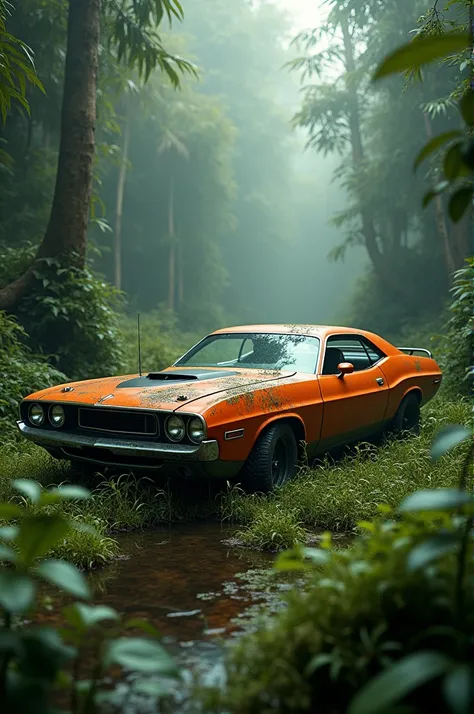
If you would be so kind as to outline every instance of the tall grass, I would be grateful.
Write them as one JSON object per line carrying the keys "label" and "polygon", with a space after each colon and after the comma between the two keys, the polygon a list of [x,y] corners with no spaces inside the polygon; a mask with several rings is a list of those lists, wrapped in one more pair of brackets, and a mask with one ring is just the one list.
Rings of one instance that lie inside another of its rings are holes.
{"label": "tall grass", "polygon": [[[430,445],[436,431],[447,423],[467,423],[473,420],[470,404],[465,400],[455,402],[438,399],[423,409],[423,424],[420,437],[390,441],[380,446],[362,444],[337,463],[327,458],[320,466],[303,469],[297,478],[270,496],[247,496],[236,485],[169,481],[161,485],[151,478],[136,479],[129,475],[105,479],[99,476],[92,484],[93,498],[87,502],[57,507],[67,508],[70,515],[95,525],[95,535],[81,530],[63,546],[62,554],[86,567],[93,567],[114,558],[118,545],[109,536],[117,532],[136,530],[184,520],[213,519],[227,521],[241,527],[236,535],[242,545],[273,550],[283,549],[305,540],[316,530],[328,530],[341,533],[353,531],[358,521],[371,519],[376,513],[378,504],[383,502],[395,508],[408,493],[419,488],[449,486],[457,482],[462,455],[459,451],[448,454],[439,462],[433,463],[430,457]],[[55,461],[40,449],[26,443],[19,452],[17,445],[0,450],[0,501],[14,497],[10,484],[12,478],[33,478],[45,486],[75,479],[66,462]]]}
{"label": "tall grass", "polygon": [[228,493],[222,502],[223,516],[247,525],[240,535],[244,545],[273,549],[277,541],[282,548],[293,546],[295,532],[301,532],[301,526],[312,529],[325,529],[334,532],[346,532],[355,529],[358,521],[371,519],[377,514],[377,505],[383,503],[395,507],[411,492],[418,489],[453,486],[457,483],[463,456],[461,449],[449,454],[434,464],[430,456],[430,446],[435,433],[446,423],[472,423],[472,409],[467,399],[451,402],[436,400],[423,409],[423,424],[420,436],[401,440],[391,440],[380,446],[364,444],[354,449],[351,455],[336,463],[328,459],[319,467],[303,470],[297,478],[271,496],[249,498],[237,490]]}

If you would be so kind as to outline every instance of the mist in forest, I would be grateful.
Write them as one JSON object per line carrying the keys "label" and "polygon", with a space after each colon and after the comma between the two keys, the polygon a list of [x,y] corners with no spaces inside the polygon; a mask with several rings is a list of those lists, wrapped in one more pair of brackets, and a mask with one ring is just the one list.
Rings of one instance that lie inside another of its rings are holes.
{"label": "mist in forest", "polygon": [[[332,215],[344,202],[344,192],[331,178],[341,159],[305,149],[308,134],[291,123],[301,104],[300,74],[290,72],[286,64],[296,53],[289,45],[296,30],[294,14],[280,3],[229,3],[215,1],[186,8],[185,19],[167,41],[199,66],[199,80],[187,79],[179,92],[163,87],[159,77],[137,96],[128,97],[130,115],[127,139],[128,166],[123,197],[122,236],[123,254],[121,283],[135,308],[148,311],[162,305],[178,311],[188,330],[196,323],[209,330],[223,323],[270,322],[330,323],[344,318],[344,307],[367,262],[362,250],[354,250],[345,262],[329,260],[329,254],[341,241],[341,232],[331,224]],[[104,182],[107,217],[116,199],[116,176]],[[111,252],[104,252],[97,265],[113,280]],[[93,235],[98,244],[107,246],[109,238],[96,230]]]}
{"label": "mist in forest", "polygon": [[[232,324],[262,322],[351,324],[395,337],[414,324],[439,323],[453,274],[471,250],[467,222],[449,225],[446,202],[440,197],[423,208],[422,198],[433,182],[433,163],[414,173],[413,159],[430,136],[459,126],[453,97],[464,70],[456,66],[428,67],[421,84],[397,75],[375,87],[370,78],[385,54],[408,40],[421,18],[430,32],[429,1],[385,3],[350,0],[345,13],[338,12],[338,3],[303,0],[210,0],[183,3],[184,19],[158,27],[163,47],[175,57],[174,71],[158,66],[146,77],[136,64],[118,61],[116,45],[108,43],[109,26],[104,24],[99,64],[92,196],[86,250],[91,270],[124,293],[123,309],[129,314],[154,312],[174,316],[178,330],[197,333]],[[54,257],[68,233],[68,226],[55,225],[56,239],[41,244],[48,225],[57,169],[67,23],[67,2],[16,2],[8,19],[8,30],[32,48],[44,92],[28,87],[30,113],[9,111],[0,136],[0,240],[3,259],[0,269],[0,288],[17,279],[33,258],[39,245],[41,256]],[[182,71],[179,57],[194,63],[192,71]],[[446,10],[446,23],[457,9]]]}

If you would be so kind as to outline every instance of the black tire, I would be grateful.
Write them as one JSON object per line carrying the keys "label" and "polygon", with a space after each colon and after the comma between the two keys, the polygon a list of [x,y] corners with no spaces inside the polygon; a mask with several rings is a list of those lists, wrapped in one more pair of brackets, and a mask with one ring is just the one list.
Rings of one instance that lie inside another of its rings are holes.
{"label": "black tire", "polygon": [[239,476],[239,480],[243,489],[248,493],[268,493],[288,482],[296,474],[298,462],[298,450],[294,430],[286,423],[276,423],[265,430],[258,438]]}
{"label": "black tire", "polygon": [[395,436],[400,437],[404,435],[418,435],[420,432],[420,399],[416,394],[410,393],[403,398],[391,424],[390,432]]}

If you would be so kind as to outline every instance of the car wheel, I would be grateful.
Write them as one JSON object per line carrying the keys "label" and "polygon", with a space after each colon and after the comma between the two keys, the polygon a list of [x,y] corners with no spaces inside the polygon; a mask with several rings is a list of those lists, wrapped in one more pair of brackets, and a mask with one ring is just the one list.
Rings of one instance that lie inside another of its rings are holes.
{"label": "car wheel", "polygon": [[297,442],[292,428],[287,424],[277,424],[267,428],[258,438],[240,474],[240,481],[244,490],[249,493],[261,492],[268,493],[288,482],[296,474],[298,458]]}
{"label": "car wheel", "polygon": [[399,436],[405,434],[419,435],[420,431],[420,402],[418,397],[414,394],[408,394],[401,402],[393,420],[391,426],[391,431],[394,435]]}

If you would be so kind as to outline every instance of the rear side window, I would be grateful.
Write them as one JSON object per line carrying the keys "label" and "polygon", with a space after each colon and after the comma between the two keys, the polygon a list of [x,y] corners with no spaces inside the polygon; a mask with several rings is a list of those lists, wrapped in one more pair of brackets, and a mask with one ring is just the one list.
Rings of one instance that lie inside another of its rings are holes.
{"label": "rear side window", "polygon": [[355,371],[361,371],[369,368],[386,356],[383,352],[365,337],[350,335],[339,335],[329,337],[326,344],[325,358],[323,364],[322,374],[338,374],[338,364],[341,362],[349,362],[353,364]]}

